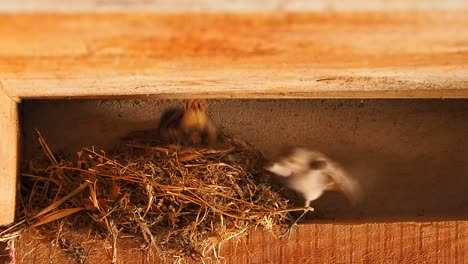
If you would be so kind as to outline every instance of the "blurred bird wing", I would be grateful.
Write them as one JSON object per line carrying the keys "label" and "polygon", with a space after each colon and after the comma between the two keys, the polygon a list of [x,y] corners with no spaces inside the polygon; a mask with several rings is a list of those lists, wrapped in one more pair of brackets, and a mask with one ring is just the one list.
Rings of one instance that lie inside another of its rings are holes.
{"label": "blurred bird wing", "polygon": [[287,177],[291,176],[292,172],[289,168],[286,167],[279,164],[279,163],[275,163],[270,166],[266,167],[265,169],[279,176],[283,177]]}
{"label": "blurred bird wing", "polygon": [[[362,192],[360,184],[348,173],[339,165],[337,163],[329,161],[329,166],[325,169],[324,173],[330,176],[336,184],[345,194],[354,206],[362,197]],[[333,187],[333,183],[331,186]]]}

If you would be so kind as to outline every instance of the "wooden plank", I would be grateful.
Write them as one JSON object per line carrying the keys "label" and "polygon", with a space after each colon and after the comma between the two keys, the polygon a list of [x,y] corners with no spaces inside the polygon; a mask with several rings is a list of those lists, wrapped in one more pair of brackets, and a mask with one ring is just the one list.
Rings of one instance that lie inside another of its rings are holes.
{"label": "wooden plank", "polygon": [[[238,240],[233,240],[223,245],[221,254],[225,259],[226,263],[380,263],[464,263],[467,257],[468,247],[468,221],[441,221],[439,222],[412,222],[347,224],[341,223],[317,223],[301,224],[289,239],[277,239],[266,231],[256,230]],[[50,261],[60,263],[74,263],[66,258],[65,252],[47,242],[35,239],[36,235],[22,237],[17,244],[18,259],[25,263],[50,263]],[[146,251],[132,250],[132,246],[128,240],[120,240],[118,263],[154,263],[152,259],[147,259]],[[109,262],[109,258],[104,251],[102,244],[96,242],[83,244],[88,255],[86,262],[93,263]]]}
{"label": "wooden plank", "polygon": [[290,240],[284,239],[279,240],[269,235],[264,235],[262,231],[254,231],[249,237],[238,242],[228,243],[224,248],[228,264],[233,260],[237,260],[231,263],[384,263],[462,263],[466,259],[468,240],[468,221],[442,221],[440,222],[409,222],[387,223],[372,223],[352,224],[328,223],[300,225],[298,230],[291,236]]}
{"label": "wooden plank", "polygon": [[304,0],[247,0],[223,1],[221,5],[218,0],[200,0],[196,1],[178,0],[86,0],[67,2],[56,0],[4,0],[0,2],[0,11],[5,12],[98,12],[120,11],[183,12],[223,12],[227,11],[231,12],[286,11],[325,11],[330,10],[339,11],[388,10],[451,10],[463,8],[468,8],[468,3],[464,0],[448,0],[444,1],[432,0],[403,0],[385,1],[363,0],[344,1],[338,0],[316,0],[312,1]]}
{"label": "wooden plank", "polygon": [[271,14],[42,14],[0,15],[0,76],[7,94],[25,98],[110,97],[192,97],[205,96],[211,98],[389,98],[468,98],[468,17],[465,10],[455,11],[406,12],[313,13]]}
{"label": "wooden plank", "polygon": [[14,221],[15,209],[16,183],[18,164],[18,142],[19,132],[18,128],[19,126],[18,119],[17,104],[5,95],[2,91],[2,87],[0,82],[0,162],[0,226],[6,225]]}

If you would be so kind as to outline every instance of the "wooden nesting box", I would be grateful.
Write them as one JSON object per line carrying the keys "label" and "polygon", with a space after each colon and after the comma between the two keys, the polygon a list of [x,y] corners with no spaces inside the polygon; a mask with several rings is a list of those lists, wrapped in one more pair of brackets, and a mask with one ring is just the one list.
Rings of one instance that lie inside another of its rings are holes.
{"label": "wooden nesting box", "polygon": [[[468,98],[468,19],[465,1],[448,1],[448,8],[432,8],[417,1],[409,1],[410,11],[401,0],[388,9],[361,11],[369,3],[363,0],[353,5],[340,6],[332,1],[321,1],[323,5],[332,4],[338,11],[323,11],[305,1],[291,1],[290,6],[279,1],[265,13],[259,1],[228,7],[239,13],[206,12],[202,13],[180,13],[175,4],[163,4],[159,11],[157,3],[147,2],[134,4],[134,12],[121,13],[90,13],[90,7],[96,7],[95,1],[83,1],[76,9],[84,14],[15,13],[34,10],[35,2],[31,1],[28,7],[20,8],[16,5],[1,3],[1,9],[14,12],[0,14],[0,225],[7,225],[14,220],[20,141],[27,148],[19,135],[21,121],[47,112],[34,107],[34,102],[52,99],[63,99],[60,105],[75,104],[77,99],[173,99],[203,97],[217,99],[415,99]],[[232,242],[225,246],[229,263],[370,262],[464,262],[468,251],[468,222],[461,213],[456,220],[438,219],[381,221],[339,222],[321,221],[302,224],[289,241],[279,240],[257,230],[239,243]],[[445,106],[443,113],[454,114],[461,127],[467,104],[453,99],[455,107]],[[221,11],[214,2],[206,1],[202,11]],[[113,8],[98,6],[99,10],[123,11],[117,3]],[[144,261],[144,256],[123,256],[122,259]],[[18,104],[28,108],[19,119]],[[73,133],[73,127],[62,126],[63,133]],[[463,132],[456,134],[464,147]],[[322,117],[333,119],[331,111]],[[405,108],[408,114],[412,108]],[[416,128],[417,124],[407,123]],[[381,106],[391,109],[391,105]],[[411,118],[402,119],[411,122]]]}

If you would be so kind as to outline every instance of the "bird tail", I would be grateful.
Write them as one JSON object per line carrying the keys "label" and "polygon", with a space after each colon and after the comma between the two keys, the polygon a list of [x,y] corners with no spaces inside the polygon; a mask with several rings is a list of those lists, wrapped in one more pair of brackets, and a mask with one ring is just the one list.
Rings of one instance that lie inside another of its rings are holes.
{"label": "bird tail", "polygon": [[329,160],[328,166],[325,169],[324,173],[330,176],[334,180],[336,185],[333,188],[341,190],[347,197],[353,206],[359,203],[362,197],[362,187],[354,177],[347,172],[337,163]]}

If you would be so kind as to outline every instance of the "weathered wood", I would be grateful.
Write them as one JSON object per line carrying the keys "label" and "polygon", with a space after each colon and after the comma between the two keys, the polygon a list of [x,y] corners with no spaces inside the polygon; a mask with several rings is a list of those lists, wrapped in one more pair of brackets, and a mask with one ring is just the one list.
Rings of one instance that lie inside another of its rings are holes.
{"label": "weathered wood", "polygon": [[411,222],[389,223],[339,224],[316,224],[300,225],[298,230],[289,240],[279,240],[256,232],[251,235],[247,241],[236,246],[231,244],[225,248],[225,252],[229,252],[233,259],[227,263],[441,263],[465,263],[468,241],[468,221],[444,221],[442,222]]}
{"label": "weathered wood", "polygon": [[453,98],[468,97],[468,16],[462,11],[444,11],[418,12],[376,13],[264,14],[80,14],[58,15],[44,14],[0,15],[0,78],[8,95],[26,98],[109,97],[115,96],[144,97],[148,95],[157,97],[264,98],[305,98],[310,97],[333,98],[403,98],[408,97]]}
{"label": "weathered wood", "polygon": [[[238,240],[235,239],[223,245],[221,255],[227,263],[397,263],[466,263],[468,248],[468,221],[442,221],[440,222],[412,222],[351,224],[335,223],[301,224],[298,229],[294,231],[289,239],[278,239],[267,232],[259,230],[254,231]],[[17,244],[18,259],[25,263],[74,263],[67,259],[65,252],[50,244],[33,238],[38,236],[25,236]],[[119,247],[118,263],[154,263],[154,259],[147,259],[146,252],[138,250],[131,250],[135,245],[125,240],[121,240]],[[110,261],[101,244],[96,242],[83,244],[87,254],[86,263],[104,263]]]}
{"label": "weathered wood", "polygon": [[267,1],[261,0],[240,0],[230,1],[206,0],[191,1],[183,0],[86,0],[74,1],[48,0],[4,0],[0,2],[0,11],[7,12],[101,12],[123,11],[180,12],[223,12],[227,11],[231,12],[300,11],[327,11],[331,10],[335,11],[392,10],[453,10],[468,7],[468,3],[464,0],[447,0],[443,1],[433,0],[401,0],[385,1],[363,0],[344,1],[338,0],[271,0]]}
{"label": "weathered wood", "polygon": [[0,226],[11,223],[14,219],[15,208],[16,186],[18,158],[18,147],[19,129],[17,106],[15,102],[14,102],[3,93],[1,83],[0,84]]}

